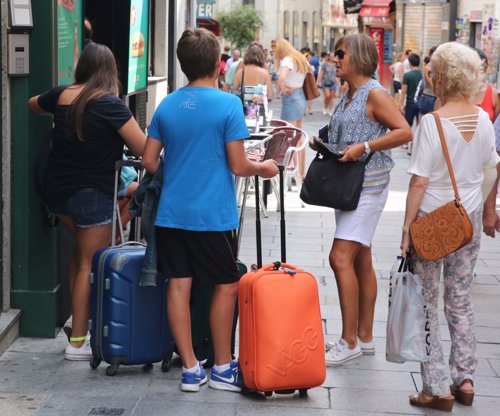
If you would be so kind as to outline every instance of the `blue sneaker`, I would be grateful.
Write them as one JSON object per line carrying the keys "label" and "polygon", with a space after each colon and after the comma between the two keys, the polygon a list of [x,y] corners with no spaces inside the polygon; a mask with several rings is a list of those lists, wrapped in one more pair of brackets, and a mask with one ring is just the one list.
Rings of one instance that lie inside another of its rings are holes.
{"label": "blue sneaker", "polygon": [[209,383],[209,387],[214,389],[237,392],[241,392],[241,387],[238,380],[239,363],[235,360],[230,362],[230,367],[228,370],[221,372],[217,372],[213,367],[211,371],[211,375]]}
{"label": "blue sneaker", "polygon": [[200,364],[200,369],[198,373],[183,371],[182,376],[181,386],[180,387],[181,391],[190,392],[197,392],[200,390],[200,386],[207,382],[207,375],[205,370]]}

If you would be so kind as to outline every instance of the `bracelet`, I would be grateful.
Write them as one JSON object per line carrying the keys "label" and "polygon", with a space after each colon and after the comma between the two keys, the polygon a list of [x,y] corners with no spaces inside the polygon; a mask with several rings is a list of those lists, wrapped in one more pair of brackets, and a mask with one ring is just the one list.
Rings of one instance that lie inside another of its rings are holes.
{"label": "bracelet", "polygon": [[404,233],[408,233],[409,231],[409,226],[402,226],[402,232]]}

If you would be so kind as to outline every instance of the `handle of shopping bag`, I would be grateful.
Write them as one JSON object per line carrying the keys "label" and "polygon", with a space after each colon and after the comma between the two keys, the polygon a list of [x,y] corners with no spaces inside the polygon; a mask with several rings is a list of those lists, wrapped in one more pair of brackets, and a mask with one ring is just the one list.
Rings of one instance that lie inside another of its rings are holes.
{"label": "handle of shopping bag", "polygon": [[413,274],[413,261],[412,256],[410,251],[408,251],[405,258],[402,258],[398,269],[398,272],[404,272],[409,271]]}

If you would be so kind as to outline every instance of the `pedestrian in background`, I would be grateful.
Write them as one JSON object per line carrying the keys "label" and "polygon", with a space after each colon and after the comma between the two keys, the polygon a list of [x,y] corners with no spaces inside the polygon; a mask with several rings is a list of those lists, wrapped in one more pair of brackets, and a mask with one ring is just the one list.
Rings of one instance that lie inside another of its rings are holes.
{"label": "pedestrian in background", "polygon": [[422,91],[418,98],[417,105],[419,113],[419,118],[430,112],[434,111],[436,101],[436,97],[433,91],[433,88],[431,74],[432,74],[430,61],[434,52],[437,48],[437,46],[432,46],[429,51],[429,54],[424,61],[422,72],[423,77],[421,81],[422,85]]}
{"label": "pedestrian in background", "polygon": [[323,115],[333,115],[333,109],[334,101],[336,97],[337,87],[336,72],[336,68],[334,60],[334,52],[328,54],[321,64],[317,81],[317,85],[323,90],[324,104]]}
{"label": "pedestrian in background", "polygon": [[403,61],[404,54],[401,53],[395,61],[390,67],[390,70],[393,75],[393,96],[397,97],[395,96],[400,93],[401,87],[401,82],[402,78],[401,75],[402,71]]}
{"label": "pedestrian in background", "polygon": [[[296,127],[301,128],[303,119],[306,109],[306,99],[303,90],[304,79],[307,73],[311,70],[310,66],[305,57],[286,40],[282,38],[277,38],[275,45],[275,57],[279,65],[279,77],[277,81],[278,88],[282,95],[282,102],[281,119],[291,122]],[[305,175],[305,149],[298,153],[298,165],[300,174],[303,180]]]}
{"label": "pedestrian in background", "polygon": [[163,171],[163,183],[155,221],[160,270],[168,277],[167,304],[169,322],[182,363],[181,391],[197,392],[207,380],[207,375],[193,351],[191,332],[191,319],[189,307],[192,279],[206,279],[214,284],[209,316],[215,359],[211,372],[209,386],[215,389],[239,392],[240,388],[238,377],[238,362],[232,360],[231,349],[232,328],[239,277],[236,261],[238,217],[234,175],[243,177],[257,175],[267,178],[273,177],[279,172],[273,159],[258,163],[249,161],[245,154],[243,140],[250,136],[245,123],[240,98],[214,88],[218,73],[219,45],[215,35],[205,29],[189,29],[183,33],[177,45],[177,55],[181,68],[188,80],[188,84],[165,97],[155,112],[149,129],[143,160],[144,167],[153,174],[157,171],[161,150],[166,149]]}
{"label": "pedestrian in background", "polygon": [[408,124],[412,127],[416,117],[418,123],[418,107],[415,98],[418,86],[423,77],[420,69],[420,57],[416,54],[411,54],[408,58],[411,70],[403,75],[401,94],[401,112],[403,113]]}
{"label": "pedestrian in background", "polygon": [[[427,344],[430,351],[428,362],[421,363],[422,389],[420,393],[409,396],[410,403],[415,406],[451,411],[455,400],[465,405],[471,406],[474,396],[473,381],[477,363],[474,317],[471,293],[474,276],[474,269],[480,247],[483,200],[481,185],[485,177],[484,171],[492,171],[495,176],[500,158],[495,151],[494,130],[487,114],[469,101],[480,86],[481,64],[477,54],[469,47],[456,42],[448,42],[438,47],[431,59],[433,88],[442,105],[437,111],[441,121],[462,204],[468,214],[473,226],[473,236],[470,242],[457,251],[437,261],[425,261],[414,255],[414,271],[421,278],[430,326],[430,339]],[[407,195],[406,210],[401,242],[401,250],[404,257],[411,247],[410,226],[416,219],[454,199],[454,192],[434,117],[429,114],[424,116],[414,141],[414,148],[408,173],[412,174]],[[451,390],[443,349],[438,311],[439,295],[439,284],[441,273],[443,274],[444,290],[444,311],[451,337],[451,349],[448,361],[451,373]]]}
{"label": "pedestrian in background", "polygon": [[230,51],[230,47],[229,45],[225,45],[223,51],[223,52],[221,55],[221,60],[225,62],[226,62],[231,58]]}
{"label": "pedestrian in background", "polygon": [[487,112],[491,121],[494,122],[500,112],[500,101],[498,92],[486,79],[488,67],[488,59],[486,53],[480,49],[476,48],[475,50],[482,62],[482,78],[480,90],[472,97],[473,102]]}
{"label": "pedestrian in background", "polygon": [[90,286],[89,277],[91,270],[92,257],[97,250],[110,245],[113,204],[115,161],[122,159],[125,143],[135,156],[142,155],[146,138],[129,109],[118,96],[119,80],[114,56],[109,47],[91,42],[84,48],[76,66],[73,84],[55,87],[44,93],[30,98],[28,103],[29,109],[42,114],[52,114],[54,123],[54,138],[46,173],[47,196],[49,209],[75,238],[75,247],[71,255],[68,276],[72,308],[72,327],[68,345],[65,350],[65,360],[90,360],[92,354],[87,336],[89,315]]}
{"label": "pedestrian in background", "polygon": [[320,61],[319,59],[313,51],[310,52],[311,57],[309,63],[313,66],[315,79],[317,79],[319,73]]}
{"label": "pedestrian in background", "polygon": [[407,49],[404,53],[403,64],[400,75],[401,80],[405,74],[410,71],[411,71],[410,61],[409,60],[409,56],[413,53],[411,49]]}
{"label": "pedestrian in background", "polygon": [[246,106],[245,97],[241,95],[244,91],[244,87],[253,87],[252,101],[259,106],[266,114],[268,110],[268,101],[273,98],[273,90],[271,78],[267,66],[265,52],[260,44],[252,44],[246,51],[243,60],[243,64],[242,68],[237,70],[233,84],[233,93],[239,96]]}
{"label": "pedestrian in background", "polygon": [[241,61],[241,52],[238,48],[233,51],[233,56],[226,61],[225,70],[225,76],[223,90],[226,92],[231,92],[232,88],[232,84],[234,80],[234,76],[238,67],[238,66]]}
{"label": "pedestrian in background", "polygon": [[352,34],[340,39],[335,46],[334,61],[337,68],[337,76],[348,83],[348,91],[339,102],[330,121],[328,134],[329,142],[338,146],[342,151],[341,162],[363,161],[370,153],[374,153],[365,170],[364,181],[358,206],[354,211],[335,210],[336,230],[329,258],[337,284],[342,317],[342,336],[337,342],[327,344],[326,365],[337,366],[365,354],[374,354],[373,330],[374,310],[377,293],[377,279],[372,263],[372,241],[376,227],[387,200],[390,173],[394,165],[390,150],[411,140],[411,130],[391,97],[380,83],[371,77],[378,65],[378,53],[374,41],[366,34]]}

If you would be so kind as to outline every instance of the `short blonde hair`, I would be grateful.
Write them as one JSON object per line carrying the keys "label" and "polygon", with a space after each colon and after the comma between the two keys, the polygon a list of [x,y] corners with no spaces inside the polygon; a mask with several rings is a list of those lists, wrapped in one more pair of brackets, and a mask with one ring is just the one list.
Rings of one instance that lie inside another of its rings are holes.
{"label": "short blonde hair", "polygon": [[378,52],[373,40],[367,34],[354,33],[341,38],[335,45],[335,50],[344,45],[350,56],[351,62],[353,62],[356,71],[366,76],[371,76],[376,72],[378,64]]}
{"label": "short blonde hair", "polygon": [[468,98],[475,94],[481,86],[481,60],[477,52],[468,46],[457,42],[448,42],[439,46],[433,54],[430,62],[431,66],[432,75],[442,75],[442,81],[439,85],[440,91],[445,97],[455,97],[460,96]]}

